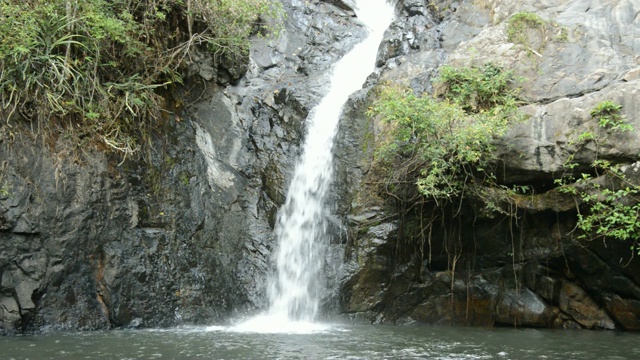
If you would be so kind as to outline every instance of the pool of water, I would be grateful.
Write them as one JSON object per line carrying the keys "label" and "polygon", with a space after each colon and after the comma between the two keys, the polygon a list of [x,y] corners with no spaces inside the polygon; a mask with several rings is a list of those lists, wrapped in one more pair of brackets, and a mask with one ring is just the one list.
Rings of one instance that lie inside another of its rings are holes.
{"label": "pool of water", "polygon": [[57,359],[292,359],[640,359],[640,334],[630,333],[583,331],[562,331],[527,329],[494,329],[451,327],[413,326],[365,326],[337,325],[299,333],[256,333],[221,327],[185,327],[169,329],[143,330],[121,330],[101,332],[67,333],[57,333],[0,338],[0,358],[20,360]]}

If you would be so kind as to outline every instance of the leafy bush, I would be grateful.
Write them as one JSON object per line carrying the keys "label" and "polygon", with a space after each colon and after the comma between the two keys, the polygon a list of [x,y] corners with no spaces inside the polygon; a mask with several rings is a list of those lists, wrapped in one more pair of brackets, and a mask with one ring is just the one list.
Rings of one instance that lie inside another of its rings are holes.
{"label": "leafy bush", "polygon": [[440,76],[435,80],[439,84],[437,94],[455,103],[468,113],[488,112],[493,116],[505,110],[512,112],[517,105],[517,90],[511,88],[514,79],[511,72],[505,71],[495,64],[488,63],[481,67],[456,68],[449,66],[443,66],[440,70]]}
{"label": "leafy bush", "polygon": [[[576,196],[583,205],[582,210],[578,215],[577,228],[582,232],[578,235],[578,239],[592,240],[598,238],[604,238],[635,241],[632,250],[640,237],[640,185],[633,182],[625,174],[621,166],[612,164],[608,160],[598,159],[591,164],[595,175],[583,173],[579,178],[569,176],[556,180],[557,184],[562,185],[560,191]],[[615,132],[625,132],[633,130],[633,126],[625,121],[621,114],[622,106],[609,100],[605,100],[594,107],[590,112],[591,116],[597,119],[600,128]],[[590,141],[601,143],[605,140],[592,132],[585,132],[577,136],[578,140],[575,144],[580,145]],[[579,165],[570,160],[564,165],[568,169],[574,169]]]}
{"label": "leafy bush", "polygon": [[[592,239],[600,237],[604,237],[622,240],[632,240],[637,241],[640,237],[640,186],[629,181],[622,171],[619,166],[613,166],[606,161],[601,160],[594,163],[594,167],[598,167],[601,171],[605,171],[609,182],[606,187],[595,182],[587,183],[586,189],[579,193],[582,202],[588,205],[588,212],[584,214],[578,214],[578,228],[583,231],[579,238],[584,239]],[[591,178],[587,176],[578,182],[585,182]]]}
{"label": "leafy bush", "polygon": [[465,188],[492,178],[491,167],[495,159],[493,140],[503,135],[513,121],[518,119],[516,92],[509,87],[512,75],[491,63],[481,68],[463,68],[443,67],[437,80],[440,98],[425,95],[417,96],[411,90],[389,85],[381,90],[369,113],[373,116],[380,116],[388,125],[390,132],[386,142],[380,146],[377,152],[378,159],[390,169],[386,182],[391,184],[413,182],[417,187],[421,195],[436,201],[449,200],[462,196]]}
{"label": "leafy bush", "polygon": [[620,113],[622,108],[622,106],[609,100],[605,100],[596,105],[590,112],[591,116],[598,119],[598,123],[599,127],[614,131],[627,132],[633,130],[633,125],[626,123]]}
{"label": "leafy bush", "polygon": [[67,134],[73,129],[79,139],[97,140],[116,150],[129,154],[136,151],[140,137],[159,117],[164,104],[157,90],[182,81],[180,67],[196,45],[206,46],[217,56],[247,56],[250,34],[261,31],[261,18],[277,16],[281,9],[266,0],[89,0],[85,1],[69,0],[30,1],[6,0],[0,3],[0,114],[5,122],[12,120],[17,113],[47,128],[56,123],[64,123]]}

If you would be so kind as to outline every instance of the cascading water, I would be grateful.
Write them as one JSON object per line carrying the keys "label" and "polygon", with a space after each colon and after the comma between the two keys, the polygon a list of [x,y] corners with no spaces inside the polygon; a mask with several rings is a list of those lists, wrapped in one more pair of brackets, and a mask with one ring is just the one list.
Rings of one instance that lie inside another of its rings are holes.
{"label": "cascading water", "polygon": [[377,49],[385,31],[393,19],[393,7],[385,0],[356,0],[356,15],[369,29],[368,37],[335,64],[331,78],[329,91],[309,116],[308,135],[289,190],[285,204],[279,213],[275,231],[278,241],[276,257],[277,277],[272,279],[269,292],[270,306],[268,313],[238,326],[238,330],[275,332],[308,329],[317,314],[322,287],[321,274],[325,252],[329,242],[326,231],[325,214],[326,194],[332,179],[332,150],[338,122],[342,108],[350,94],[361,88],[368,75],[374,70]]}

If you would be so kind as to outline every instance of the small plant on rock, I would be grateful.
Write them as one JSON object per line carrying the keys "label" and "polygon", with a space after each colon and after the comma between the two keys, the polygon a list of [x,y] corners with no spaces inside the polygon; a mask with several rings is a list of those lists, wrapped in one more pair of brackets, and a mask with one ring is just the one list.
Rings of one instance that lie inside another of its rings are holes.
{"label": "small plant on rock", "polygon": [[568,28],[549,21],[542,18],[537,14],[529,12],[520,12],[509,18],[506,31],[508,41],[524,46],[529,53],[540,56],[546,45],[549,40],[555,40],[561,42],[567,42],[569,34]]}
{"label": "small plant on rock", "polygon": [[608,129],[612,131],[625,132],[633,131],[633,126],[625,121],[621,113],[622,106],[609,100],[606,100],[599,103],[590,111],[590,115],[598,120],[598,124],[600,128]]}
{"label": "small plant on rock", "polygon": [[[628,177],[625,172],[625,167],[614,164],[607,160],[599,159],[590,164],[594,173],[581,173],[579,177],[571,176],[556,180],[561,192],[576,196],[581,204],[576,227],[580,230],[579,239],[590,240],[601,238],[633,241],[632,250],[638,250],[635,244],[640,238],[640,184]],[[615,132],[627,132],[633,130],[633,126],[625,121],[621,114],[622,106],[609,100],[605,100],[594,107],[590,113],[597,121],[600,128]],[[582,144],[592,140],[601,143],[605,140],[592,132],[584,132],[578,136],[577,144]],[[568,170],[576,169],[578,165],[570,157],[565,166]]]}
{"label": "small plant on rock", "polygon": [[5,183],[3,183],[1,187],[0,185],[0,196],[8,196],[9,194],[9,186]]}
{"label": "small plant on rock", "polygon": [[507,34],[509,42],[517,43],[528,46],[530,42],[526,36],[526,32],[528,29],[543,30],[548,23],[538,15],[530,12],[521,12],[514,15],[508,20]]}

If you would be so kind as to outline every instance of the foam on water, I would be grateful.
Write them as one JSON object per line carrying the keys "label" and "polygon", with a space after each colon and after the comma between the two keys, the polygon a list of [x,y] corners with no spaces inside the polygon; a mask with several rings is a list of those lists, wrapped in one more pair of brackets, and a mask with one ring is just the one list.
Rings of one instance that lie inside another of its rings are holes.
{"label": "foam on water", "polygon": [[214,332],[252,333],[263,334],[313,334],[331,331],[342,331],[342,329],[336,328],[328,324],[324,324],[316,322],[294,321],[284,318],[279,318],[268,315],[261,315],[232,326],[208,326],[203,331]]}
{"label": "foam on water", "polygon": [[268,315],[261,315],[228,329],[231,331],[253,333],[275,333],[298,334],[306,334],[326,332],[331,329],[331,325],[307,321],[297,321],[293,322],[286,318],[281,318]]}

